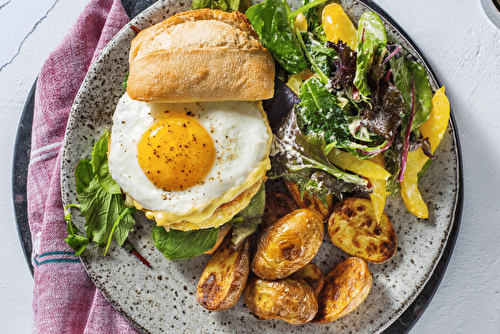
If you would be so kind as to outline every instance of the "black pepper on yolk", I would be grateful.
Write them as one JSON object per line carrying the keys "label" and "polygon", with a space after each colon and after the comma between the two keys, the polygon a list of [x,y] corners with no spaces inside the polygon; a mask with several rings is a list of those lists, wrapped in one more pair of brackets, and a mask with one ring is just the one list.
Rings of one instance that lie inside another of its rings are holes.
{"label": "black pepper on yolk", "polygon": [[178,114],[162,118],[154,123],[143,135],[138,145],[138,160],[140,166],[148,178],[158,187],[164,190],[184,190],[201,182],[210,170],[215,160],[215,149],[213,141],[209,133],[191,116]]}

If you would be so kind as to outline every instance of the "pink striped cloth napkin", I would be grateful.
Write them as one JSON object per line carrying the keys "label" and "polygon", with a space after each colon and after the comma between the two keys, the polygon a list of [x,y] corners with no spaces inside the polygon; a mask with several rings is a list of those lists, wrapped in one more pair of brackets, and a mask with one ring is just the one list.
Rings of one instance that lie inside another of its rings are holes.
{"label": "pink striped cloth napkin", "polygon": [[61,148],[70,109],[79,88],[91,64],[108,42],[129,20],[119,0],[91,0],[61,44],[54,50],[44,64],[37,82],[32,135],[32,148],[28,176],[27,194],[28,198],[28,216],[33,245],[34,286],[33,305],[33,333],[108,333],[112,334],[127,333],[136,333],[135,329],[116,312],[96,288],[87,275],[83,265],[63,239],[67,236],[60,190],[60,174]]}

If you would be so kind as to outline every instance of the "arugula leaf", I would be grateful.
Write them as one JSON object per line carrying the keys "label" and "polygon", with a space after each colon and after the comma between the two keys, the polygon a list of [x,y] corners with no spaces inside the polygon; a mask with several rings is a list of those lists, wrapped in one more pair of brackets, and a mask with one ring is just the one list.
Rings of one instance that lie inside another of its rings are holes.
{"label": "arugula leaf", "polygon": [[289,10],[284,1],[276,0],[266,0],[249,8],[246,12],[247,16],[265,48],[272,54],[274,59],[287,71],[292,74],[299,73],[307,67],[307,62],[293,29],[288,16]]}
{"label": "arugula leaf", "polygon": [[155,225],[153,228],[153,240],[156,247],[166,258],[171,260],[176,259],[186,259],[198,256],[211,249],[215,246],[219,229],[220,228],[211,228],[188,231],[183,231],[171,229],[168,231],[162,226]]}
{"label": "arugula leaf", "polygon": [[110,136],[109,131],[105,131],[99,140],[94,144],[91,159],[83,159],[77,165],[75,171],[75,177],[76,189],[78,194],[79,206],[71,205],[67,207],[65,211],[70,207],[76,207],[80,209],[82,216],[86,218],[85,229],[86,237],[79,231],[71,220],[71,213],[67,214],[65,218],[68,222],[67,231],[69,236],[65,240],[75,251],[77,256],[81,254],[85,248],[90,242],[94,242],[100,247],[105,247],[104,256],[113,238],[121,246],[133,229],[135,221],[131,214],[135,209],[126,208],[122,197],[120,188],[111,177],[108,167],[107,154],[108,143]]}

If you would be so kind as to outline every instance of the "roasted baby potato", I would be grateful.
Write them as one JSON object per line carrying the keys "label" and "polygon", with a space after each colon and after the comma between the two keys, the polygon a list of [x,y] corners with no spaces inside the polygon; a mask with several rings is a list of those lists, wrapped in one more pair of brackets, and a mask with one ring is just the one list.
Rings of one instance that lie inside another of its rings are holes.
{"label": "roasted baby potato", "polygon": [[197,286],[196,299],[199,304],[209,310],[214,311],[219,311],[227,309],[235,305],[239,299],[247,281],[249,273],[250,251],[250,241],[248,237],[237,249],[231,240],[231,234],[229,233],[211,257],[201,276]]}
{"label": "roasted baby potato", "polygon": [[331,271],[326,275],[324,286],[318,297],[318,312],[312,321],[318,323],[326,323],[334,321],[356,309],[365,299],[369,293],[372,283],[372,276],[366,263],[363,259],[352,257],[340,263]]}
{"label": "roasted baby potato", "polygon": [[314,212],[308,209],[298,209],[286,215],[273,224],[268,226],[260,233],[257,243],[256,251],[251,263],[251,269],[259,277],[272,280],[284,278],[294,273],[311,261],[318,251],[321,245],[324,233],[323,220]]}
{"label": "roasted baby potato", "polygon": [[245,303],[251,312],[260,320],[279,319],[292,324],[302,324],[311,321],[317,313],[318,309],[317,298],[313,290],[304,280],[287,278],[279,280],[273,281],[253,277],[248,283],[244,290],[243,295]]}
{"label": "roasted baby potato", "polygon": [[298,208],[293,200],[287,195],[281,192],[276,191],[270,193],[266,195],[266,200],[264,213],[262,219],[261,227],[264,228],[280,219],[282,217]]}
{"label": "roasted baby potato", "polygon": [[318,296],[324,284],[324,276],[320,268],[316,265],[312,263],[309,263],[298,271],[291,275],[290,278],[295,279],[303,279],[312,287],[314,291],[316,296]]}
{"label": "roasted baby potato", "polygon": [[323,220],[327,219],[330,215],[332,211],[333,207],[333,195],[328,195],[326,206],[320,199],[315,196],[311,197],[307,192],[303,194],[300,193],[300,190],[298,185],[289,181],[284,180],[285,185],[288,191],[295,202],[300,208],[307,208],[318,213],[322,218]]}
{"label": "roasted baby potato", "polygon": [[328,221],[328,231],[330,239],[335,245],[343,250],[350,255],[359,257],[373,263],[381,263],[387,261],[395,254],[397,247],[396,234],[392,225],[386,213],[383,214],[379,222],[377,222],[371,201],[364,198],[348,198],[335,206],[334,211]]}

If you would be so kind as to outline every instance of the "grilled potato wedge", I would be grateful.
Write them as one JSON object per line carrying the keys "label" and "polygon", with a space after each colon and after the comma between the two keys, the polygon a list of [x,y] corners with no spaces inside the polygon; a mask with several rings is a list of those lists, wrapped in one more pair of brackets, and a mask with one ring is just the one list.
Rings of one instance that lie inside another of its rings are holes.
{"label": "grilled potato wedge", "polygon": [[326,206],[320,199],[315,196],[311,197],[307,192],[301,195],[300,190],[298,185],[289,181],[284,180],[285,185],[288,191],[298,207],[302,208],[306,208],[316,212],[325,220],[329,217],[332,211],[333,207],[333,195],[328,195]]}
{"label": "grilled potato wedge", "polygon": [[316,296],[318,296],[324,284],[324,276],[320,268],[316,265],[312,263],[309,263],[298,271],[291,275],[290,278],[295,279],[302,279],[306,281],[313,289]]}
{"label": "grilled potato wedge", "polygon": [[235,305],[239,299],[247,281],[249,273],[250,251],[250,239],[248,238],[236,249],[231,239],[231,234],[228,234],[212,256],[201,276],[197,286],[196,298],[197,302],[205,308],[211,311],[219,311],[227,309]]}
{"label": "grilled potato wedge", "polygon": [[396,252],[397,244],[396,233],[385,211],[378,223],[370,199],[360,198],[348,198],[335,206],[334,211],[328,221],[328,230],[329,236],[332,242],[351,256],[356,256],[373,263],[381,263],[386,261],[393,257]]}
{"label": "grilled potato wedge", "polygon": [[365,261],[359,258],[351,257],[340,263],[331,271],[326,275],[324,287],[318,297],[318,312],[312,321],[318,323],[326,323],[334,321],[356,309],[365,299],[369,293],[372,283],[372,276]]}
{"label": "grilled potato wedge", "polygon": [[258,238],[256,250],[251,263],[251,269],[259,277],[272,280],[279,279],[289,276],[303,267],[312,260],[318,251],[321,245],[324,233],[323,220],[314,212],[308,209],[298,209],[286,215],[273,224],[265,228],[260,234]]}
{"label": "grilled potato wedge", "polygon": [[262,219],[261,227],[264,228],[280,219],[282,217],[298,208],[293,200],[287,195],[281,192],[275,191],[267,194],[264,213]]}
{"label": "grilled potato wedge", "polygon": [[244,290],[243,296],[246,305],[256,318],[261,320],[278,319],[285,321],[292,324],[302,324],[311,321],[317,313],[318,309],[317,299],[312,288],[304,280],[287,278],[280,280],[272,281],[253,277],[248,283]]}

